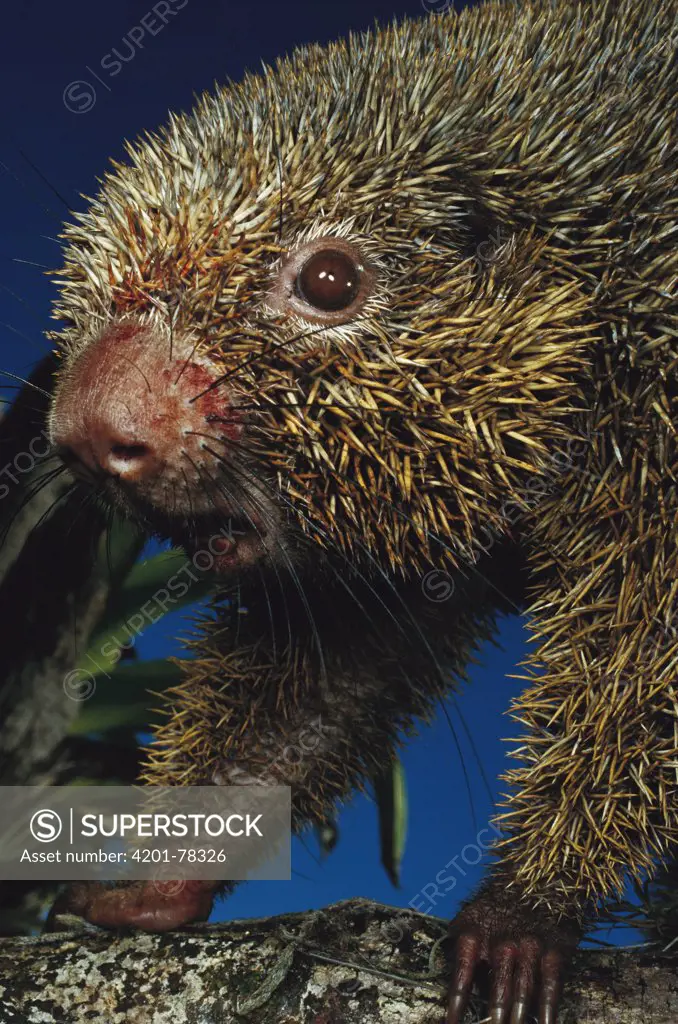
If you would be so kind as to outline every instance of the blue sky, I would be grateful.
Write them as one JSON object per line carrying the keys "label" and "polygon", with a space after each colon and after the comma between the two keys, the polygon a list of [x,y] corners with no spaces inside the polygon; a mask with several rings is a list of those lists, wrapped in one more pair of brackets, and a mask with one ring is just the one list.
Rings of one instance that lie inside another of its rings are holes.
{"label": "blue sky", "polygon": [[[82,193],[92,195],[110,157],[123,158],[123,140],[164,123],[167,111],[190,108],[193,94],[227,78],[234,79],[302,43],[328,40],[394,16],[425,14],[420,0],[345,0],[340,4],[286,2],[242,4],[201,0],[169,0],[164,26],[150,1],[95,5],[78,0],[56,5],[46,0],[23,0],[3,10],[4,53],[0,73],[1,124],[0,177],[0,369],[24,376],[47,347],[42,334],[49,325],[49,303],[55,292],[40,267],[58,264],[57,232],[68,208],[83,209]],[[487,646],[466,690],[448,708],[461,744],[472,795],[470,801],[456,747],[447,719],[441,714],[403,751],[409,790],[410,822],[400,890],[394,889],[379,863],[377,818],[370,800],[361,796],[340,814],[340,841],[335,852],[320,865],[315,843],[295,844],[293,881],[243,885],[219,911],[219,917],[255,916],[320,906],[356,894],[404,906],[410,902],[447,918],[481,876],[488,858],[471,867],[460,855],[486,825],[492,809],[477,762],[459,721],[462,714],[495,797],[506,746],[500,737],[515,735],[515,726],[502,715],[519,684],[506,678],[526,651],[522,623],[514,617],[502,621],[499,637],[503,650]],[[175,614],[152,627],[138,642],[140,655],[158,657],[177,649],[174,639],[183,622]],[[459,857],[455,883],[446,899],[427,900],[425,888],[452,857]],[[430,0],[428,9],[440,9],[440,0]]]}

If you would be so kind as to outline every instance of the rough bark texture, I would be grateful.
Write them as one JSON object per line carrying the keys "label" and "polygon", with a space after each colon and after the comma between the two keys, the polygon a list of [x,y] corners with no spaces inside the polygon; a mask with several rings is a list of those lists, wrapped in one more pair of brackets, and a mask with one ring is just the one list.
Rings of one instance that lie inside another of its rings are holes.
{"label": "rough bark texture", "polygon": [[[201,926],[160,937],[139,933],[122,937],[100,932],[58,932],[36,939],[0,939],[0,1024],[236,1024],[255,1021],[259,1024],[441,1024],[443,1018],[445,969],[443,943],[447,925],[441,920],[357,899],[340,903],[319,912]],[[578,956],[561,1017],[562,1024],[674,1024],[678,1017],[678,956],[637,951],[583,952]],[[482,1019],[481,1003],[469,1011],[468,1022]]]}

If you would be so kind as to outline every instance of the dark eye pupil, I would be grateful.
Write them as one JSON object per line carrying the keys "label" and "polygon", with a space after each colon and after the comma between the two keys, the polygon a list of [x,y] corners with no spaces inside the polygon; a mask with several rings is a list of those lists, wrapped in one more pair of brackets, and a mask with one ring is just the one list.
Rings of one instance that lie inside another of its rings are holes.
{"label": "dark eye pupil", "polygon": [[310,257],[302,267],[297,276],[296,285],[297,294],[312,306],[324,311],[334,311],[346,308],[352,303],[358,291],[359,279],[359,270],[353,261],[344,253],[334,250],[323,250]]}

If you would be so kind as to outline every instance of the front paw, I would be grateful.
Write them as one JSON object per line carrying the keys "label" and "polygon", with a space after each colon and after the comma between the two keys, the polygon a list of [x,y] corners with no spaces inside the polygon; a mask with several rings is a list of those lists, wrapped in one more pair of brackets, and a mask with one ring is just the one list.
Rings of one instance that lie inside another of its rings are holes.
{"label": "front paw", "polygon": [[575,918],[558,918],[542,907],[534,908],[522,901],[514,890],[493,881],[465,906],[451,924],[451,933],[455,941],[453,969],[446,1024],[460,1024],[467,1004],[478,968],[484,966],[489,969],[488,1020],[492,1024],[524,1024],[530,1005],[538,1006],[539,1024],[555,1024],[564,973],[582,935],[581,923]]}

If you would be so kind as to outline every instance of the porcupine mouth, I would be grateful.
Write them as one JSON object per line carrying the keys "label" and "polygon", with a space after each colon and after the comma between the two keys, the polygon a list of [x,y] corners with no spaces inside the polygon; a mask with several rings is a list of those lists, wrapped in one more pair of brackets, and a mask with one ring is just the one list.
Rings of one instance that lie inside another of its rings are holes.
{"label": "porcupine mouth", "polygon": [[270,557],[268,532],[259,521],[250,516],[221,514],[202,514],[189,518],[170,518],[154,509],[138,508],[145,526],[160,539],[169,541],[175,546],[183,547],[198,570],[224,575],[254,567],[262,561]]}
{"label": "porcupine mouth", "polygon": [[281,545],[277,527],[264,524],[260,516],[252,511],[233,511],[225,507],[206,511],[193,505],[190,514],[172,514],[139,493],[136,487],[127,485],[118,479],[103,477],[84,465],[68,451],[60,449],[60,455],[78,481],[87,487],[94,486],[104,506],[113,506],[125,517],[159,540],[184,548],[198,568],[225,575],[250,568],[265,560],[275,560],[275,552]]}
{"label": "porcupine mouth", "polygon": [[199,569],[206,566],[218,574],[224,574],[254,566],[268,555],[266,533],[260,524],[251,522],[244,518],[230,517],[226,520],[206,517],[198,520],[169,539],[182,545]]}
{"label": "porcupine mouth", "polygon": [[225,575],[251,568],[266,559],[270,560],[272,550],[275,546],[271,539],[269,530],[255,516],[230,513],[226,510],[202,512],[189,516],[171,515],[123,487],[117,482],[108,481],[98,492],[105,505],[113,505],[127,519],[135,523],[145,532],[162,541],[169,541],[174,547],[182,547],[200,570]]}

